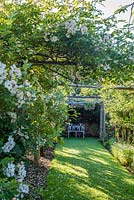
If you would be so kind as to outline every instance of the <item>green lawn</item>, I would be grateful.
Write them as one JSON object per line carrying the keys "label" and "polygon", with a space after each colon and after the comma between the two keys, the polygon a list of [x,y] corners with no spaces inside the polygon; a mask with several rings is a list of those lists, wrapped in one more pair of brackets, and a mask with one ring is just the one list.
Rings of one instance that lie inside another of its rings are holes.
{"label": "green lawn", "polygon": [[134,177],[127,172],[125,168],[121,166],[97,140],[93,138],[86,138],[84,139],[76,138],[65,139],[64,144],[58,144],[55,153],[55,158],[52,162],[52,165],[48,177],[48,184],[46,189],[43,194],[43,199],[46,200],[134,200]]}

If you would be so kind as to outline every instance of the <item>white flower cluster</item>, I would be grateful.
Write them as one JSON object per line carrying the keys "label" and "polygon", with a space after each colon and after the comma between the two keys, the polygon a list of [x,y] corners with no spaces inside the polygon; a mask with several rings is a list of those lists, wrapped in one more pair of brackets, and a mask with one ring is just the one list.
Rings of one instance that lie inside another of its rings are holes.
{"label": "white flower cluster", "polygon": [[5,88],[7,88],[13,96],[14,95],[15,95],[17,91],[18,87],[18,86],[17,82],[20,77],[21,79],[22,74],[20,69],[15,66],[17,65],[12,65],[10,70],[9,73],[9,74],[11,78],[11,80],[6,80],[4,84]]}
{"label": "white flower cluster", "polygon": [[23,182],[25,177],[26,177],[26,172],[25,167],[23,162],[20,164],[18,164],[18,175],[15,174],[16,167],[15,164],[12,163],[8,163],[7,168],[4,169],[4,174],[8,177],[15,177],[18,182],[20,182],[19,186],[18,190],[17,188],[18,194],[13,198],[15,199],[19,199],[19,197],[23,198],[24,196],[24,194],[28,194],[29,192],[29,186],[25,184],[21,183]]}
{"label": "white flower cluster", "polygon": [[11,69],[9,73],[11,77],[11,79],[21,78],[22,74],[22,73],[20,69],[15,66],[17,65],[13,65],[12,64]]}
{"label": "white flower cluster", "polygon": [[77,25],[75,21],[76,20],[72,20],[72,19],[68,21],[65,23],[65,28],[67,29],[67,33],[66,36],[69,37],[71,36],[69,35],[74,35],[77,31],[78,30]]}
{"label": "white flower cluster", "polygon": [[79,31],[80,30],[83,36],[84,35],[86,34],[87,36],[88,32],[88,28],[84,25],[80,25],[80,27],[78,27],[76,21],[72,19],[68,21],[65,23],[65,29],[67,29],[67,31],[66,36],[69,37],[71,36],[69,35],[75,35],[77,31]]}
{"label": "white flower cluster", "polygon": [[4,64],[0,61],[0,84],[2,84],[5,79],[6,79],[7,75],[6,65]]}
{"label": "white flower cluster", "polygon": [[19,187],[19,191],[23,193],[28,194],[29,193],[29,189],[28,185],[24,184],[21,183]]}
{"label": "white flower cluster", "polygon": [[[19,109],[24,103],[29,104],[34,101],[36,100],[36,95],[32,92],[28,89],[32,87],[28,80],[25,80],[22,85],[18,85],[18,80],[22,77],[22,73],[20,69],[15,66],[17,65],[12,65],[10,68],[9,74],[10,76],[10,80],[6,80],[7,74],[6,65],[0,62],[0,84],[4,82],[4,87],[8,89],[8,90],[11,94],[12,95],[16,95],[17,99],[17,105]],[[56,36],[53,36],[52,39],[53,42],[57,41],[56,40]],[[14,116],[12,121],[16,120],[15,119],[15,116]]]}
{"label": "white flower cluster", "polygon": [[17,100],[17,104],[19,109],[25,102],[24,99],[24,92],[20,90],[18,90],[16,94]]}
{"label": "white flower cluster", "polygon": [[25,92],[21,90],[18,90],[16,95],[17,99],[17,105],[19,109],[23,104],[29,104],[34,101],[36,101],[36,97],[35,93],[34,93],[30,91],[25,91]]}
{"label": "white flower cluster", "polygon": [[[24,103],[29,103],[35,100],[36,100],[36,96],[31,89],[31,91],[28,89],[32,87],[31,84],[26,80],[27,81],[23,81],[22,85],[18,84],[19,79],[22,77],[22,73],[21,70],[14,65],[11,66],[10,69],[9,73],[7,72],[6,65],[1,62],[0,63],[0,84],[2,84],[7,88],[11,95],[16,95],[17,101],[18,99],[17,106],[19,107]],[[19,197],[23,198],[24,197],[24,193],[27,194],[28,194],[29,190],[29,187],[25,184],[23,184],[24,179],[26,176],[26,172],[25,167],[23,163],[19,164],[17,169],[16,164],[10,163],[8,163],[7,167],[4,169],[3,170],[4,173],[8,178],[13,177],[20,183],[18,190],[18,195],[15,197],[14,198],[19,200]],[[8,140],[4,145],[2,148],[2,149],[4,153],[8,153],[14,148],[15,144],[14,138],[11,136],[9,136]],[[8,112],[7,114],[11,117],[11,121],[12,123],[16,122],[17,118],[17,114],[14,112]],[[17,131],[19,132],[15,131],[13,132],[16,133],[20,132],[20,134],[23,134],[19,131],[21,131],[22,127]],[[17,171],[18,168],[18,173],[14,173]],[[9,79],[7,81],[7,75]]]}
{"label": "white flower cluster", "polygon": [[58,41],[58,37],[56,36],[51,36],[50,38],[51,42],[55,42]]}
{"label": "white flower cluster", "polygon": [[44,38],[46,42],[51,41],[53,43],[54,43],[58,41],[58,37],[53,35],[50,35],[50,33],[45,33]]}
{"label": "white flower cluster", "polygon": [[17,178],[18,182],[22,182],[26,176],[26,171],[25,167],[23,163],[19,164],[18,165],[18,174]]}
{"label": "white flower cluster", "polygon": [[10,137],[9,135],[8,142],[6,142],[2,148],[4,153],[8,153],[13,149],[15,145],[14,139],[11,135]]}
{"label": "white flower cluster", "polygon": [[15,80],[6,80],[4,84],[5,88],[7,88],[12,95],[15,95],[18,88],[17,81]]}
{"label": "white flower cluster", "polygon": [[25,184],[21,183],[19,186],[18,191],[17,189],[18,193],[13,199],[15,200],[19,200],[19,196],[21,199],[24,197],[24,194],[28,194],[29,192],[29,186]]}
{"label": "white flower cluster", "polygon": [[26,129],[22,126],[16,130],[13,131],[13,133],[22,137],[23,137],[28,140],[29,139],[29,135],[28,137],[26,130],[24,133],[24,129]]}
{"label": "white flower cluster", "polygon": [[9,112],[7,113],[11,118],[11,123],[15,123],[17,119],[17,114],[14,112]]}
{"label": "white flower cluster", "polygon": [[15,175],[15,164],[11,163],[8,163],[8,165],[6,169],[5,168],[4,172],[7,177],[14,177]]}
{"label": "white flower cluster", "polygon": [[111,70],[111,69],[110,65],[105,63],[106,64],[100,64],[99,67],[104,69],[105,71],[110,70]]}
{"label": "white flower cluster", "polygon": [[29,82],[28,80],[25,80],[23,84],[23,86],[31,88],[32,86]]}
{"label": "white flower cluster", "polygon": [[108,64],[104,66],[104,70],[106,71],[111,69],[110,65]]}
{"label": "white flower cluster", "polygon": [[81,31],[82,35],[87,35],[88,33],[88,29],[85,25],[81,25]]}

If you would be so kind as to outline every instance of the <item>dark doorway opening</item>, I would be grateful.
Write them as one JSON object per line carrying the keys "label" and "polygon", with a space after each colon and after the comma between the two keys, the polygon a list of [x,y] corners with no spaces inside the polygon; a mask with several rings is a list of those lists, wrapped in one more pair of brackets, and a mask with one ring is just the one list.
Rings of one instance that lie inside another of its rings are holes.
{"label": "dark doorway opening", "polygon": [[[85,128],[85,134],[86,138],[88,136],[99,137],[100,127],[100,106],[97,102],[94,107],[88,108],[85,106],[76,106],[71,108],[69,112],[69,122],[72,124],[84,124]],[[72,135],[73,137],[73,132]]]}

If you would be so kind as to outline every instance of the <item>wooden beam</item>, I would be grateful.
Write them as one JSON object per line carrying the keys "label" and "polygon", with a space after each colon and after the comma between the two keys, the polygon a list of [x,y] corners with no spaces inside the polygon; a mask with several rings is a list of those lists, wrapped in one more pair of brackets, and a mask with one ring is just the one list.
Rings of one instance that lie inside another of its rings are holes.
{"label": "wooden beam", "polygon": [[112,88],[112,87],[109,89],[113,89],[124,90],[134,90],[134,86],[116,86]]}
{"label": "wooden beam", "polygon": [[68,104],[87,104],[89,102],[76,101],[67,101]]}
{"label": "wooden beam", "polygon": [[97,98],[101,98],[101,96],[92,95],[90,96],[67,96],[65,97],[72,98],[79,98],[84,99]]}
{"label": "wooden beam", "polygon": [[83,88],[91,88],[95,89],[93,88],[99,89],[103,88],[110,89],[126,90],[134,90],[134,86],[112,86],[109,88],[103,87],[105,86],[101,86],[87,85],[73,84],[69,84],[69,86],[74,87],[78,88],[76,87]]}
{"label": "wooden beam", "polygon": [[73,84],[69,84],[69,86],[74,87],[87,88],[98,88],[98,89],[103,87],[99,86],[87,85]]}

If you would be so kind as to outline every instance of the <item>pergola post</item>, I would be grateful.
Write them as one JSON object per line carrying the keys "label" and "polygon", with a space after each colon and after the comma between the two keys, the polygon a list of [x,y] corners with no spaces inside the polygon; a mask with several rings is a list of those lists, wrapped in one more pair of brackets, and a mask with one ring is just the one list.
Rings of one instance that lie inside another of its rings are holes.
{"label": "pergola post", "polygon": [[104,105],[102,102],[100,105],[100,139],[103,143],[104,142],[105,136],[106,132],[105,134],[105,112]]}

